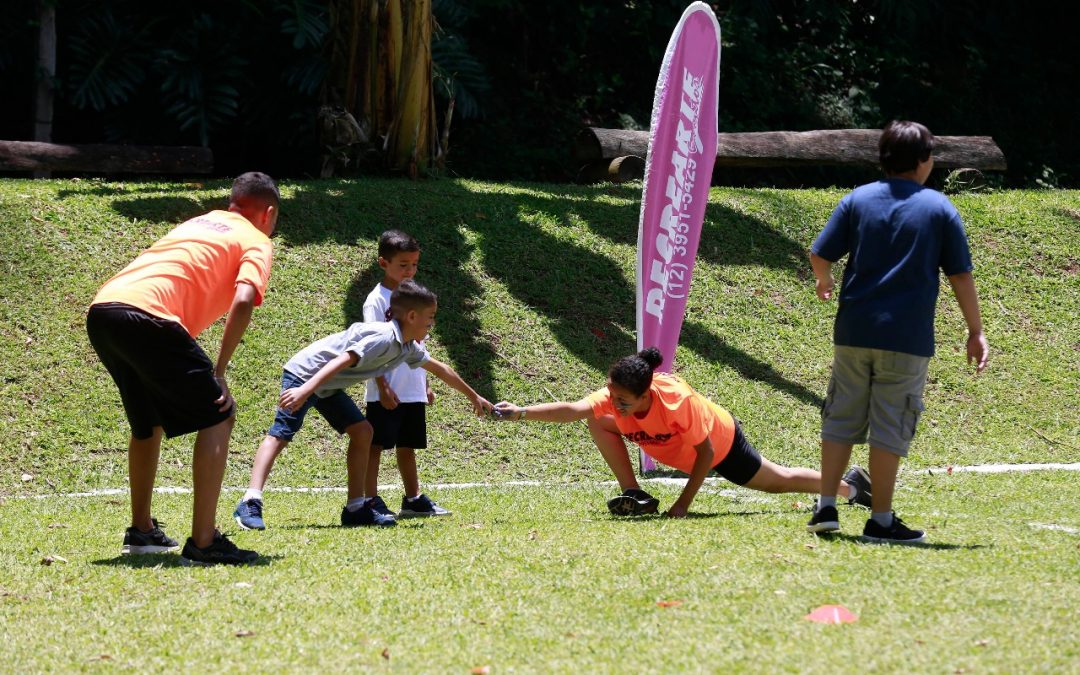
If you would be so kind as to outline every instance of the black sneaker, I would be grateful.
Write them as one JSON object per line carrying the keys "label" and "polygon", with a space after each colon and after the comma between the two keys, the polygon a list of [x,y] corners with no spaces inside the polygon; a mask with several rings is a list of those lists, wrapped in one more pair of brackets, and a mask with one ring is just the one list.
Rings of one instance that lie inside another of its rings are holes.
{"label": "black sneaker", "polygon": [[816,508],[810,520],[807,524],[807,531],[815,533],[832,533],[840,530],[837,511],[835,506],[828,506],[821,508]]}
{"label": "black sneaker", "polygon": [[871,486],[870,477],[866,470],[856,465],[851,468],[844,476],[843,480],[856,488],[857,493],[854,499],[849,499],[847,503],[862,506],[866,508],[871,508]]}
{"label": "black sneaker", "polygon": [[249,564],[257,560],[259,556],[255,551],[240,549],[216,529],[212,542],[204,548],[197,547],[192,538],[188,538],[181,553],[180,561],[183,566],[208,566],[220,564],[235,565]]}
{"label": "black sneaker", "polygon": [[341,524],[345,527],[368,526],[391,527],[396,526],[396,519],[391,512],[387,509],[385,514],[373,508],[373,500],[366,503],[358,509],[350,511],[346,505],[341,514]]}
{"label": "black sneaker", "polygon": [[126,528],[121,554],[126,555],[134,555],[162,553],[172,551],[179,547],[179,543],[165,534],[157,520],[152,518],[153,528],[147,532],[143,532],[135,527]]}
{"label": "black sneaker", "polygon": [[621,495],[608,500],[607,506],[612,515],[621,516],[632,516],[657,513],[660,501],[641,489],[626,489]]}
{"label": "black sneaker", "polygon": [[442,507],[425,495],[421,494],[415,499],[410,501],[407,497],[403,496],[400,509],[398,515],[399,518],[406,518],[440,516],[446,516],[451,515],[450,511]]}
{"label": "black sneaker", "polygon": [[907,527],[900,518],[893,512],[893,521],[891,527],[883,527],[871,518],[866,523],[861,539],[867,542],[901,544],[919,544],[926,541],[925,531],[913,530]]}

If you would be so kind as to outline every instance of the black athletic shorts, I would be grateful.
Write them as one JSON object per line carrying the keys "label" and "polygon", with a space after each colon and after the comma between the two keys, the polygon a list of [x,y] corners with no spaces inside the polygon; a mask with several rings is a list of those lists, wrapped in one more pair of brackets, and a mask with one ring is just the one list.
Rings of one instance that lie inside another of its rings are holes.
{"label": "black athletic shorts", "polygon": [[427,447],[426,424],[426,404],[421,402],[400,403],[392,410],[388,410],[378,401],[367,403],[366,415],[374,431],[371,444],[386,449],[398,447],[404,448],[423,449]]}
{"label": "black athletic shorts", "polygon": [[102,303],[90,307],[87,316],[87,331],[91,344],[119,389],[133,438],[146,439],[152,437],[154,427],[161,426],[169,438],[211,427],[229,418],[235,410],[219,411],[215,402],[223,392],[214,378],[212,362],[201,348],[180,324],[148,314],[142,310],[122,303]]}
{"label": "black athletic shorts", "polygon": [[753,445],[748,442],[742,431],[740,423],[736,420],[734,439],[730,450],[723,460],[713,468],[716,473],[735,484],[744,485],[752,479],[762,465],[762,459],[760,454]]}

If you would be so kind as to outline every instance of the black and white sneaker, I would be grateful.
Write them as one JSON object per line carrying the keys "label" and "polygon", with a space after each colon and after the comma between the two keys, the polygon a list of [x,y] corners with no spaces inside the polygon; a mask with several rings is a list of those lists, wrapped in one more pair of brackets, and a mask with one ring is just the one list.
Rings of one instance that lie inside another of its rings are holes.
{"label": "black and white sneaker", "polygon": [[850,485],[854,486],[857,491],[856,495],[854,499],[849,499],[847,503],[862,506],[866,508],[871,508],[871,486],[870,477],[866,470],[859,466],[855,465],[844,475],[843,480]]}
{"label": "black and white sneaker", "polygon": [[209,566],[221,564],[232,565],[240,565],[249,564],[257,560],[260,556],[255,551],[240,549],[219,531],[215,530],[213,540],[208,546],[201,548],[196,546],[190,536],[187,540],[181,553],[180,561],[183,566]]}
{"label": "black and white sneaker", "polygon": [[611,514],[617,516],[633,516],[657,513],[659,500],[641,489],[633,488],[626,490],[620,495],[607,501],[607,506]]}
{"label": "black and white sneaker", "polygon": [[441,516],[447,516],[452,515],[450,511],[442,507],[424,494],[421,494],[411,501],[403,495],[400,509],[398,515],[399,518],[407,518]]}
{"label": "black and white sneaker", "polygon": [[816,508],[810,520],[807,524],[807,531],[820,534],[825,533],[832,533],[840,530],[838,517],[838,513],[835,506],[828,506],[821,508]]}
{"label": "black and white sneaker", "polygon": [[345,527],[367,526],[390,527],[397,526],[396,517],[384,506],[385,512],[374,510],[372,500],[365,503],[357,509],[351,511],[347,506],[343,508],[341,515],[341,524]]}
{"label": "black and white sneaker", "polygon": [[125,533],[121,555],[138,555],[163,553],[173,551],[179,547],[179,543],[165,534],[157,520],[152,518],[153,528],[147,532],[143,532],[135,527],[128,527]]}
{"label": "black and white sneaker", "polygon": [[925,531],[913,530],[907,527],[900,518],[893,512],[893,521],[891,526],[883,527],[871,518],[866,523],[861,540],[874,543],[907,544],[920,544],[926,541]]}

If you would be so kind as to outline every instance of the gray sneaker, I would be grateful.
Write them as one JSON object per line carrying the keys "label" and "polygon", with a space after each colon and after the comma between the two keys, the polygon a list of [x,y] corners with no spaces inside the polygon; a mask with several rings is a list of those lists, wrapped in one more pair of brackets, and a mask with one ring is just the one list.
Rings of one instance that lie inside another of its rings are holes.
{"label": "gray sneaker", "polygon": [[121,554],[123,555],[137,555],[163,553],[173,551],[179,547],[179,543],[165,534],[157,520],[152,518],[152,529],[147,532],[143,532],[133,526],[126,529]]}
{"label": "gray sneaker", "polygon": [[844,475],[843,480],[856,488],[857,494],[853,500],[849,499],[847,503],[861,506],[867,508],[871,508],[871,484],[870,477],[866,470],[861,467],[855,465]]}

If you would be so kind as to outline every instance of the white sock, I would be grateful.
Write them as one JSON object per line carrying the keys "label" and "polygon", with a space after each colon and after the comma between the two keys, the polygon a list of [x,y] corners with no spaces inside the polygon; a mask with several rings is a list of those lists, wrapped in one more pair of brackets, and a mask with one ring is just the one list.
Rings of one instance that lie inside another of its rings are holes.
{"label": "white sock", "polygon": [[413,502],[418,499],[420,495],[418,495],[414,497],[406,497],[406,501],[410,503]]}
{"label": "white sock", "polygon": [[881,527],[888,528],[893,524],[893,513],[891,512],[872,512],[871,519],[878,523]]}
{"label": "white sock", "polygon": [[354,512],[362,508],[367,501],[368,498],[362,496],[348,500],[346,505],[346,509],[351,512]]}
{"label": "white sock", "polygon": [[827,507],[835,507],[837,498],[834,496],[829,497],[823,496],[819,496],[818,503],[816,511],[820,511]]}
{"label": "white sock", "polygon": [[263,491],[258,489],[248,488],[241,500],[242,502],[256,499],[261,501],[263,497]]}

